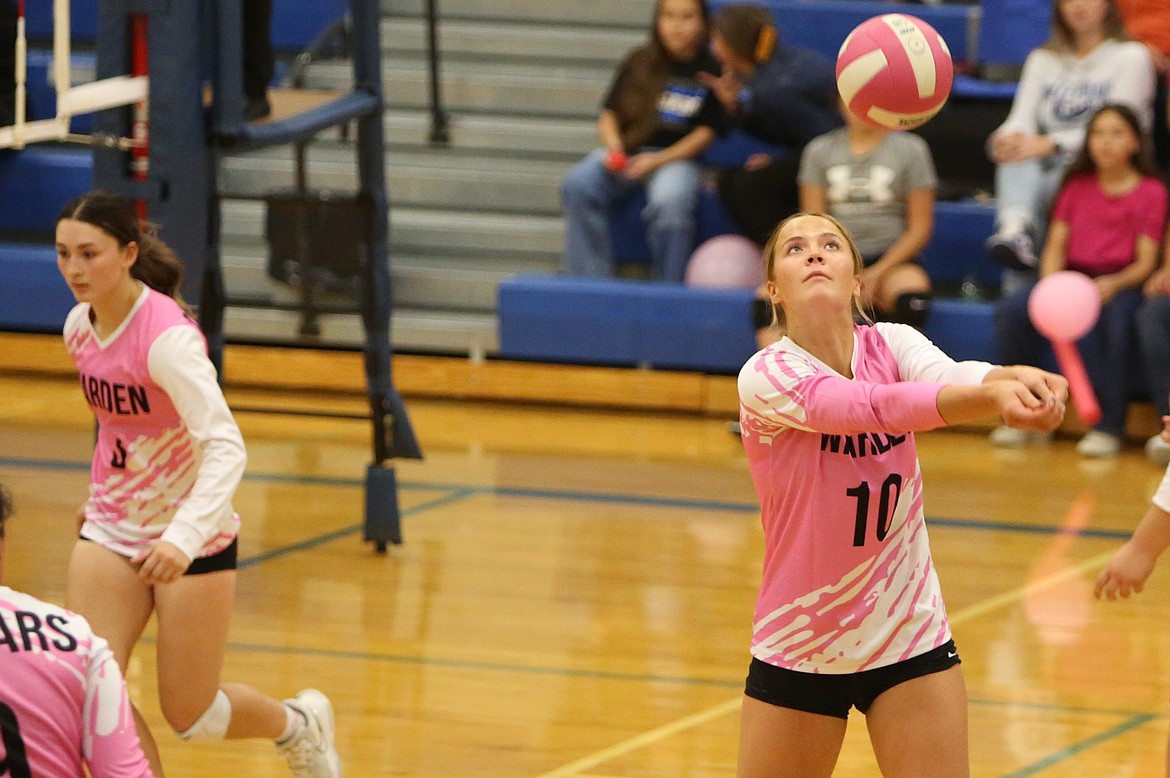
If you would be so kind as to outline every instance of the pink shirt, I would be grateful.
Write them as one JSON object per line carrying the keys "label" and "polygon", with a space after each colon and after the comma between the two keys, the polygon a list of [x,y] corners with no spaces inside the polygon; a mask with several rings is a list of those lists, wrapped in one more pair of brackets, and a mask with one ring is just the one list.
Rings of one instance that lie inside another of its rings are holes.
{"label": "pink shirt", "polygon": [[950,639],[950,629],[930,554],[923,510],[922,480],[913,432],[943,426],[936,399],[943,384],[979,384],[992,367],[984,363],[955,363],[910,326],[886,324],[854,327],[853,379],[844,378],[787,337],[750,358],[738,377],[744,443],[759,499],[766,544],[763,577],[755,612],[751,653],[758,659],[783,668],[807,672],[850,673],[897,663],[934,649]]}
{"label": "pink shirt", "polygon": [[1069,227],[1066,267],[1094,277],[1118,272],[1134,262],[1138,237],[1144,235],[1161,244],[1166,224],[1167,193],[1163,184],[1155,178],[1143,178],[1131,192],[1118,196],[1107,195],[1101,188],[1095,174],[1087,173],[1071,178],[1058,194],[1051,221],[1065,223]]}
{"label": "pink shirt", "polygon": [[90,305],[78,304],[67,317],[64,333],[66,346],[78,368],[82,390],[98,422],[98,437],[91,469],[91,486],[81,535],[129,557],[159,538],[172,543],[192,559],[213,554],[227,547],[238,532],[239,519],[232,508],[231,497],[242,476],[246,458],[242,438],[223,397],[201,333],[173,299],[145,287],[128,315],[116,330],[101,340],[90,321]]}
{"label": "pink shirt", "polygon": [[84,764],[94,778],[150,778],[153,774],[140,746],[122,674],[106,642],[93,634],[85,618],[6,587],[0,587],[0,699],[0,747],[9,766],[4,775],[19,775],[11,761],[21,759],[19,751],[23,745],[24,774],[42,778],[79,778]]}

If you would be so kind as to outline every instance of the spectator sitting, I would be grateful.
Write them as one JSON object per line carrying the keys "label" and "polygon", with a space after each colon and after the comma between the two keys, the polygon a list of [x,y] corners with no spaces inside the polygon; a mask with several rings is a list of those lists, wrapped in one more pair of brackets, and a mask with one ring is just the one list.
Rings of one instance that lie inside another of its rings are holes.
{"label": "spectator sitting", "polygon": [[[1155,74],[1147,47],[1128,39],[1114,0],[1054,0],[1051,39],[1028,55],[1008,119],[989,137],[988,152],[996,164],[997,231],[988,241],[988,251],[996,261],[1015,270],[1034,272],[1037,260],[1033,242],[1044,234],[1048,210],[1066,167],[1082,147],[1088,118],[1105,103],[1128,104],[1140,119],[1143,130],[1150,128]],[[1004,278],[1007,285],[1018,286],[1025,280],[1017,275]]]}
{"label": "spectator sitting", "polygon": [[[1166,230],[1167,189],[1155,175],[1148,148],[1148,140],[1133,109],[1123,104],[1106,104],[1089,120],[1085,144],[1069,167],[1056,201],[1039,269],[1041,277],[1066,269],[1082,272],[1094,278],[1103,305],[1090,340],[1081,342],[1086,370],[1101,407],[1102,419],[1077,445],[1077,453],[1089,457],[1113,457],[1119,452],[1125,429],[1135,312],[1141,302],[1141,286],[1156,266],[1159,244]],[[995,327],[1002,358],[1024,364],[1036,364],[1044,341],[1029,320],[1028,300],[1033,284],[1025,285],[999,301],[995,311]],[[990,435],[995,445],[1012,446],[1028,442],[1030,434],[1008,427],[998,427]]]}
{"label": "spectator sitting", "polygon": [[602,145],[571,170],[561,185],[566,228],[563,268],[566,275],[602,277],[613,275],[614,257],[607,216],[610,205],[638,186],[646,187],[648,204],[642,214],[652,255],[652,277],[681,284],[696,236],[695,210],[700,173],[696,158],[708,147],[722,123],[722,110],[711,90],[698,79],[701,72],[718,72],[718,64],[708,52],[708,11],[705,0],[657,0],[650,41],[630,54],[621,66],[606,97],[598,125]]}
{"label": "spectator sitting", "polygon": [[802,154],[799,177],[801,211],[827,212],[848,226],[862,255],[865,267],[861,274],[863,303],[880,320],[900,322],[923,328],[931,300],[931,281],[917,259],[931,238],[937,176],[927,142],[915,134],[881,129],[865,122],[842,107],[846,126],[813,139]]}
{"label": "spectator sitting", "polygon": [[723,171],[718,182],[720,198],[751,239],[762,246],[780,221],[798,210],[797,170],[801,151],[811,139],[842,125],[836,106],[837,98],[833,63],[815,51],[799,47],[778,45],[776,28],[770,11],[758,5],[736,4],[721,8],[712,19],[711,50],[723,67],[722,77],[704,76],[732,120],[747,133],[766,141],[786,148],[792,153],[785,156],[753,155],[742,168]]}
{"label": "spectator sitting", "polygon": [[1170,120],[1167,115],[1168,107],[1167,95],[1170,76],[1170,4],[1163,0],[1117,0],[1118,8],[1128,32],[1147,46],[1157,73],[1152,135],[1155,158],[1163,173],[1170,172]]}

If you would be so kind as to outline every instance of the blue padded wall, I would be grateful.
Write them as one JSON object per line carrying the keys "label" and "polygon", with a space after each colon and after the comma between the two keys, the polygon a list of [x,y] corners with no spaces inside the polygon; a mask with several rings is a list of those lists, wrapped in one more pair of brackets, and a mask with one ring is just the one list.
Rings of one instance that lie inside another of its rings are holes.
{"label": "blue padded wall", "polygon": [[67,314],[75,301],[68,287],[62,279],[57,269],[55,248],[51,246],[28,244],[0,244],[0,276],[5,280],[0,286],[0,330],[10,330],[40,332],[60,332]]}
{"label": "blue padded wall", "polygon": [[[874,16],[889,13],[903,13],[917,16],[932,26],[943,37],[955,60],[970,60],[975,58],[976,52],[970,35],[979,6],[965,4],[943,5],[896,5],[880,0],[764,0],[760,4],[770,9],[776,20],[781,45],[788,44],[801,46],[817,50],[834,60],[847,35],[860,23]],[[711,3],[712,11],[732,3],[736,0],[715,0]]]}
{"label": "blue padded wall", "polygon": [[[273,0],[273,15],[271,38],[274,47],[279,51],[299,51],[314,39],[326,26],[342,17],[348,10],[347,0]],[[71,38],[75,43],[92,43],[96,40],[99,0],[72,0],[70,16]],[[35,0],[26,4],[26,28],[29,39],[35,41],[50,41],[53,34],[52,3],[45,0]],[[181,0],[188,3],[194,0]]]}
{"label": "blue padded wall", "polygon": [[53,147],[40,145],[27,147],[20,151],[0,151],[0,204],[0,230],[24,233],[43,233],[47,236],[51,235],[58,211],[70,199],[89,190],[92,180],[92,156],[87,149]]}
{"label": "blue padded wall", "polygon": [[646,282],[537,276],[522,276],[500,283],[498,304],[500,353],[503,358],[604,365],[637,366],[735,373],[756,349],[750,318],[752,291],[699,289]]}

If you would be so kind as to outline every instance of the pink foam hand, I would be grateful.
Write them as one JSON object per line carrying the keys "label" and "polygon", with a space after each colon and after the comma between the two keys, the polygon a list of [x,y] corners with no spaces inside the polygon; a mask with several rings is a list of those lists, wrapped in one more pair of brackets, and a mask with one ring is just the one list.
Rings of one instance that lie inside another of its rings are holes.
{"label": "pink foam hand", "polygon": [[1069,382],[1069,392],[1079,417],[1089,428],[1094,426],[1101,420],[1101,410],[1096,396],[1085,369],[1080,355],[1074,342],[1066,340],[1054,339],[1052,345],[1061,372]]}

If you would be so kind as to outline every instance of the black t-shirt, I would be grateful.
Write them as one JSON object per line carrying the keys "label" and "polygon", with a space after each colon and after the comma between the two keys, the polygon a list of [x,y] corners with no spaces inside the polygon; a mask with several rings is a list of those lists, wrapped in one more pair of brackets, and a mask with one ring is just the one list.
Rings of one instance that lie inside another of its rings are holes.
{"label": "black t-shirt", "polygon": [[[706,126],[718,131],[722,130],[723,116],[722,106],[711,90],[698,79],[697,74],[701,72],[719,75],[721,71],[720,63],[705,48],[694,59],[683,62],[670,60],[665,84],[656,102],[658,114],[656,126],[640,147],[647,148],[666,148],[680,140],[697,127]],[[603,102],[603,108],[620,112],[619,94],[631,87],[632,77],[629,66],[638,52],[634,52],[623,62]],[[632,123],[633,117],[618,116],[622,124]],[[632,153],[638,149],[626,149]]]}

